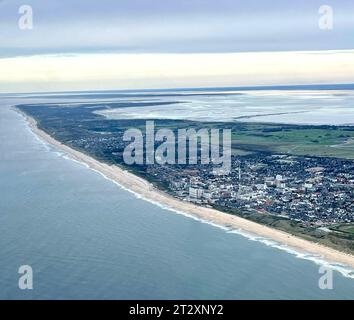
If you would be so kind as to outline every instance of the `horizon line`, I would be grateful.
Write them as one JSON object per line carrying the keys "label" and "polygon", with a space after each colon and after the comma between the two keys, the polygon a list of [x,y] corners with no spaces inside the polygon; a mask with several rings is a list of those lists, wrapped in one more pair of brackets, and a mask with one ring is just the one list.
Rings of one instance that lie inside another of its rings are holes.
{"label": "horizon line", "polygon": [[304,90],[354,90],[354,82],[352,83],[328,83],[298,84],[288,84],[284,85],[280,84],[272,85],[239,86],[235,86],[195,87],[187,87],[163,88],[155,89],[157,88],[134,89],[118,89],[96,90],[80,90],[58,91],[45,91],[23,92],[14,92],[0,93],[0,95],[5,95],[44,94],[83,93],[96,93],[100,92],[105,93],[132,93],[145,92],[149,93],[158,92],[164,91],[162,92],[185,91],[189,92],[196,91],[241,91],[274,90],[287,90],[291,91]]}

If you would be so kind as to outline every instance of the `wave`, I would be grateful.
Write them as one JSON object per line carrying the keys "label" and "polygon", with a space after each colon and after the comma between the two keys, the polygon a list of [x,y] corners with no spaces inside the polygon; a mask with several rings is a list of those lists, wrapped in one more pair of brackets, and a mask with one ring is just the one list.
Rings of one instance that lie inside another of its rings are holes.
{"label": "wave", "polygon": [[293,255],[297,258],[314,262],[315,264],[326,267],[338,272],[345,277],[348,278],[354,279],[354,269],[349,266],[342,264],[338,263],[330,262],[324,259],[323,256],[309,253],[308,252],[293,248],[270,239],[253,235],[243,231],[242,229],[233,230],[227,232],[233,233],[241,235],[247,238],[252,241],[256,241],[264,244],[267,246],[281,250]]}

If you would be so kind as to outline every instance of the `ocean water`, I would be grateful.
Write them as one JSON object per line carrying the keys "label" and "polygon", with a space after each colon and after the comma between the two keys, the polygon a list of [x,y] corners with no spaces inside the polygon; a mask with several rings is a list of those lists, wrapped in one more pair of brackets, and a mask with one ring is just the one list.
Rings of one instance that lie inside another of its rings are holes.
{"label": "ocean water", "polygon": [[[272,242],[214,226],[165,209],[137,197],[81,164],[68,159],[64,154],[40,141],[29,129],[21,116],[9,109],[4,100],[0,106],[0,299],[249,299],[354,299],[354,280],[346,269],[337,268],[333,273],[333,290],[323,290],[318,287],[320,259],[279,248]],[[19,275],[18,270],[21,265],[29,265],[34,269],[33,290],[20,290],[18,286]]]}
{"label": "ocean water", "polygon": [[234,121],[276,123],[301,124],[308,124],[319,125],[323,124],[334,125],[354,125],[354,90],[340,90],[325,91],[321,90],[301,91],[268,90],[266,91],[255,91],[239,92],[235,95],[227,95],[223,94],[194,96],[177,96],[158,98],[159,101],[178,101],[178,104],[148,106],[143,108],[135,107],[111,109],[100,111],[98,113],[112,119],[168,119],[202,121],[216,121],[225,122]]}

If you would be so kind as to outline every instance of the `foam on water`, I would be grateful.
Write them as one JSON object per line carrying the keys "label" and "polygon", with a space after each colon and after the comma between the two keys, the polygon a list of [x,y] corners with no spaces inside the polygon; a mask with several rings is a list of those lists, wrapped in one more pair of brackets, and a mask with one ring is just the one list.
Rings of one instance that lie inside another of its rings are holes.
{"label": "foam on water", "polygon": [[297,258],[311,261],[318,265],[325,266],[340,273],[345,277],[354,279],[354,269],[349,266],[340,263],[330,262],[326,260],[320,255],[310,254],[310,253],[293,248],[270,239],[265,238],[256,236],[243,231],[241,228],[237,230],[232,230],[227,232],[239,234],[247,238],[252,241],[260,242],[268,246],[284,251],[297,257]]}

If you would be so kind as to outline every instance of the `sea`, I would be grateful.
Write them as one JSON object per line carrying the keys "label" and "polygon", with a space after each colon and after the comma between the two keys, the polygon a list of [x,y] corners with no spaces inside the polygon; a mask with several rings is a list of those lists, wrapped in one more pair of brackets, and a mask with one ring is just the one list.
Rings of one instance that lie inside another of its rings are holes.
{"label": "sea", "polygon": [[[148,201],[125,189],[79,162],[73,160],[67,155],[42,141],[31,132],[23,117],[9,107],[14,102],[4,97],[0,102],[0,299],[354,299],[354,273],[351,268],[326,262],[321,257],[299,252],[270,240],[208,223]],[[30,266],[33,272],[33,289],[21,289],[21,266]],[[323,289],[323,272],[334,279]]]}

